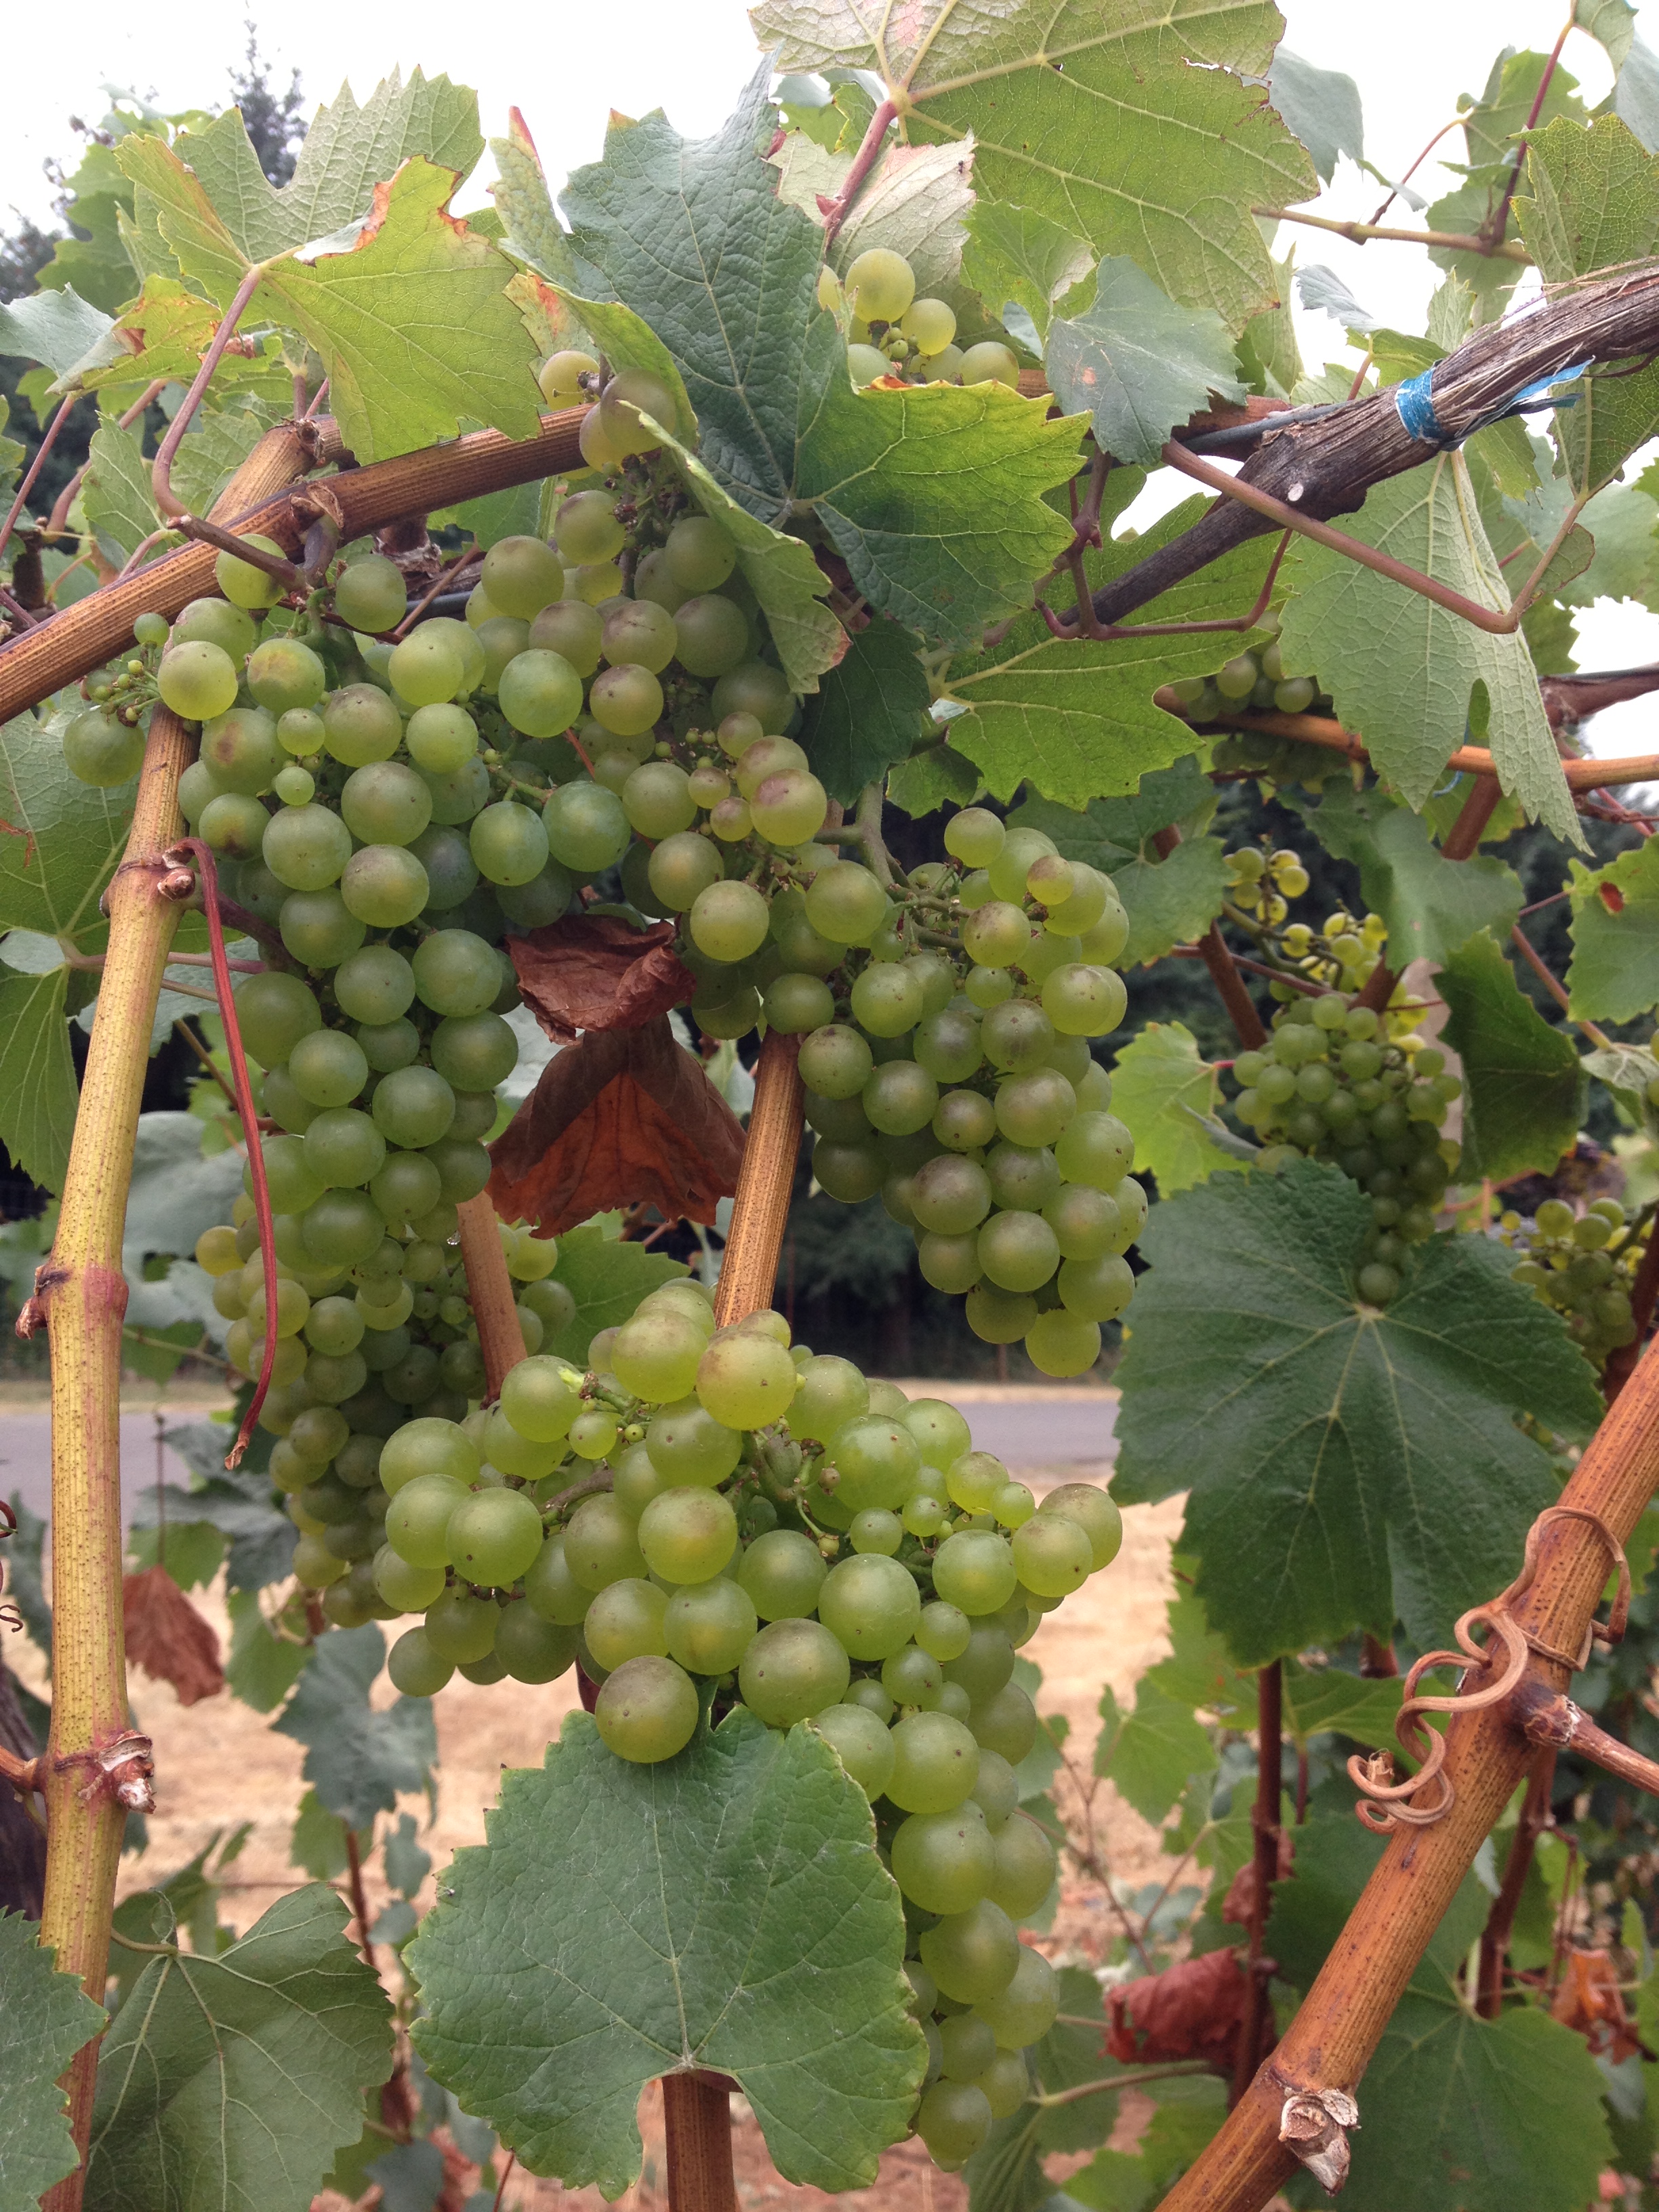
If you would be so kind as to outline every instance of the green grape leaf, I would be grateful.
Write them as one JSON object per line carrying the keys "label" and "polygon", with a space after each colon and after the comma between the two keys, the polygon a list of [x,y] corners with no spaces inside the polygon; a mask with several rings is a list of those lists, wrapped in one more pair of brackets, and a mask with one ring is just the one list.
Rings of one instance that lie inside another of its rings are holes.
{"label": "green grape leaf", "polygon": [[191,513],[207,515],[234,474],[249,457],[269,426],[254,410],[241,407],[221,410],[199,416],[182,441],[171,469],[171,483],[175,493]]}
{"label": "green grape leaf", "polygon": [[66,1013],[69,968],[61,966],[41,975],[8,975],[0,980],[0,1141],[21,1172],[47,1190],[62,1192],[80,1094],[70,1046]]}
{"label": "green grape leaf", "polygon": [[1659,1005],[1659,856],[1646,841],[1594,872],[1570,861],[1571,935],[1574,951],[1566,978],[1574,1020],[1637,1020]]}
{"label": "green grape leaf", "polygon": [[38,362],[62,378],[80,368],[116,358],[123,349],[111,337],[112,319],[76,295],[71,284],[58,289],[42,290],[0,305],[0,355]]}
{"label": "green grape leaf", "polygon": [[[994,796],[1006,800],[1027,780],[1043,796],[1079,810],[1100,794],[1133,792],[1147,771],[1164,768],[1193,751],[1192,727],[1153,702],[1158,687],[1181,677],[1203,675],[1218,665],[1217,639],[1202,632],[1090,642],[1055,639],[1036,611],[1020,616],[996,647],[952,658],[939,680],[943,695],[970,709],[951,726],[951,744],[977,763]],[[1249,611],[1260,592],[1273,551],[1267,540],[1236,549],[1152,602],[1140,614],[1146,623],[1190,623],[1239,617]],[[1137,538],[1110,538],[1084,559],[1091,588],[1097,589],[1195,524],[1206,502],[1186,501]],[[1145,481],[1139,471],[1113,471],[1107,483],[1111,515],[1121,511]],[[1243,650],[1261,634],[1252,630],[1229,639],[1222,651]]]}
{"label": "green grape leaf", "polygon": [[1152,963],[1167,955],[1174,946],[1199,938],[1222,910],[1226,888],[1222,846],[1216,839],[1198,838],[1184,841],[1162,860],[1143,854],[1121,862],[1110,871],[1129,918],[1130,931],[1119,962],[1123,968]]}
{"label": "green grape leaf", "polygon": [[[1133,25],[1071,0],[1056,9],[1036,0],[1014,0],[994,16],[933,0],[897,14],[872,16],[852,0],[768,0],[752,13],[757,33],[782,69],[873,70],[901,100],[914,140],[974,141],[975,176],[980,198],[1025,207],[1083,235],[1095,256],[1127,254],[1174,300],[1214,309],[1235,329],[1267,302],[1273,293],[1268,257],[1250,208],[1291,204],[1314,196],[1318,184],[1307,155],[1246,77],[1265,77],[1283,21],[1273,8],[1249,0],[1218,11],[1197,0],[1181,0]],[[1182,159],[1167,159],[1178,137]]]}
{"label": "green grape leaf", "polygon": [[[1562,117],[1529,135],[1523,190],[1514,204],[1523,237],[1546,283],[1562,283],[1587,272],[1645,259],[1659,240],[1659,165],[1618,115],[1601,115],[1584,128]],[[1659,369],[1650,366],[1632,375],[1585,376],[1574,384],[1577,403],[1556,415],[1558,441],[1575,491],[1591,491],[1609,482],[1627,456],[1659,428]]]}
{"label": "green grape leaf", "polygon": [[914,634],[879,614],[852,638],[844,655],[808,702],[799,739],[816,772],[832,798],[849,805],[893,763],[904,762],[929,727],[930,682],[917,656],[918,642]]}
{"label": "green grape leaf", "polygon": [[599,1224],[586,1224],[558,1237],[559,1257],[552,1278],[569,1291],[577,1305],[574,1318],[544,1347],[547,1352],[586,1368],[590,1341],[599,1331],[622,1324],[650,1291],[687,1273],[684,1264],[636,1243],[606,1236]]}
{"label": "green grape leaf", "polygon": [[1581,1063],[1586,1074],[1603,1084],[1632,1127],[1644,1132],[1651,1139],[1659,1136],[1659,1109],[1648,1098],[1648,1086],[1659,1079],[1659,1060],[1650,1049],[1626,1044],[1617,1044],[1585,1054]]}
{"label": "green grape leaf", "polygon": [[202,131],[185,132],[176,143],[177,155],[194,173],[209,202],[246,264],[266,262],[322,240],[369,213],[378,185],[392,180],[406,161],[417,156],[453,173],[459,185],[483,152],[476,94],[441,76],[428,80],[417,67],[405,86],[395,69],[361,107],[347,83],[334,102],[319,109],[308,127],[289,183],[278,189],[266,179],[238,110],[228,110]]}
{"label": "green grape leaf", "polygon": [[72,777],[64,765],[58,727],[24,714],[0,727],[0,930],[24,929],[70,939],[82,951],[100,948],[108,927],[98,912],[98,899],[110,880],[125,846],[136,786],[131,783],[112,790],[94,789]]}
{"label": "green grape leaf", "polygon": [[[1647,587],[1659,502],[1637,484],[1607,484],[1589,500],[1547,572],[1546,584],[1551,595],[1566,606],[1589,607],[1600,598],[1642,599]],[[1574,495],[1565,478],[1551,477],[1517,504],[1525,531],[1540,551],[1552,542]]]}
{"label": "green grape leaf", "polygon": [[1074,473],[1082,426],[1077,420],[1048,420],[1047,398],[1026,400],[997,383],[854,392],[844,371],[841,334],[827,313],[814,325],[811,355],[818,397],[802,428],[796,490],[811,503],[860,590],[872,605],[928,636],[963,645],[986,627],[1031,605],[1032,579],[1042,574],[1070,540],[1070,528],[1044,496]]}
{"label": "green grape leaf", "polygon": [[[1267,1936],[1285,1980],[1304,1992],[1315,1979],[1383,1851],[1384,1841],[1359,1823],[1337,1794],[1347,1795],[1346,1785],[1328,1785],[1315,1796],[1308,1820],[1297,1830],[1295,1875],[1274,1882]],[[1466,1875],[1433,1934],[1409,1985],[1414,1995],[1443,1993],[1482,1929],[1490,1900],[1474,1873]]]}
{"label": "green grape leaf", "polygon": [[903,1917],[897,1890],[877,1855],[870,1804],[826,1744],[808,1727],[771,1732],[741,1706],[670,1761],[629,1765],[605,1747],[591,1717],[572,1713],[539,1770],[507,1771],[484,1845],[457,1852],[441,1900],[406,1954],[426,2010],[414,2033],[426,2065],[472,2112],[488,2118],[528,2171],[617,2196],[638,2177],[642,2156],[635,2108],[646,2081],[681,2067],[704,2066],[733,2076],[756,2113],[774,2162],[787,2180],[836,2191],[873,2182],[879,2150],[904,2134],[926,2054],[902,2001]]}
{"label": "green grape leaf", "polygon": [[977,769],[943,742],[927,745],[893,767],[888,775],[886,791],[889,800],[915,818],[929,813],[947,804],[958,807],[970,804],[982,792],[982,782]]}
{"label": "green grape leaf", "polygon": [[1564,1437],[1589,1434],[1601,1411],[1592,1374],[1558,1319],[1509,1277],[1510,1254],[1476,1237],[1440,1237],[1409,1255],[1397,1297],[1382,1311],[1358,1299],[1352,1282],[1371,1214],[1366,1195],[1336,1169],[1295,1160],[1276,1175],[1222,1176],[1158,1206],[1139,1243],[1151,1271],[1139,1281],[1133,1327],[1116,1378],[1122,1389],[1115,1496],[1137,1504],[1188,1491],[1183,1548],[1195,1553],[1208,1615],[1239,1662],[1255,1664],[1364,1629],[1387,1635],[1398,1616],[1420,1647],[1443,1642],[1456,1615],[1514,1576],[1529,1522],[1555,1493],[1547,1454],[1515,1425],[1523,1412]]}
{"label": "green grape leaf", "polygon": [[[1420,806],[1442,779],[1448,756],[1465,740],[1477,686],[1484,687],[1490,744],[1499,783],[1558,836],[1582,848],[1582,837],[1556,746],[1542,710],[1535,672],[1522,635],[1492,635],[1329,548],[1298,538],[1285,558],[1291,599],[1284,611],[1280,644],[1286,674],[1318,674],[1346,727],[1363,736],[1377,769],[1413,806]],[[1510,595],[1480,520],[1467,464],[1454,452],[1373,489],[1358,516],[1344,518],[1346,532],[1493,610],[1507,609]]]}
{"label": "green grape leaf", "polygon": [[309,1660],[313,1648],[290,1638],[276,1636],[260,1604],[257,1590],[246,1588],[229,1589],[226,1601],[231,1624],[231,1645],[225,1660],[226,1683],[234,1694],[257,1713],[273,1712],[288,1695]]}
{"label": "green grape leaf", "polygon": [[1328,184],[1333,179],[1338,158],[1346,154],[1355,164],[1363,161],[1363,114],[1359,89],[1352,78],[1341,72],[1320,69],[1280,46],[1275,52],[1269,71],[1269,89],[1274,107],[1310,155],[1316,175]]}
{"label": "green grape leaf", "polygon": [[86,520],[105,558],[118,568],[146,538],[163,525],[151,490],[151,464],[143,456],[141,435],[107,421],[93,434],[81,496]]}
{"label": "green grape leaf", "polygon": [[326,1808],[357,1828],[370,1824],[376,1811],[394,1811],[398,1794],[432,1788],[430,1770],[437,1761],[437,1745],[430,1698],[401,1697],[384,1711],[372,1708],[368,1694],[384,1664],[386,1643],[380,1627],[372,1621],[355,1629],[337,1631],[321,1640],[274,1729],[307,1747],[302,1772]]}
{"label": "green grape leaf", "polygon": [[1177,307],[1131,259],[1102,259],[1092,301],[1080,312],[1052,324],[1044,356],[1052,392],[1066,412],[1089,414],[1098,446],[1121,464],[1150,466],[1157,463],[1171,429],[1208,405],[1212,397],[1237,401],[1245,397],[1230,334],[1213,309]]}
{"label": "green grape leaf", "polygon": [[40,1947],[38,1923],[9,1911],[0,1916],[0,2081],[5,2083],[5,2125],[0,2131],[0,2212],[33,2212],[46,2189],[75,2169],[78,2159],[68,2122],[66,2097],[58,2080],[76,2051],[102,2028],[106,2015],[83,1992],[78,1979],[54,1970],[54,1952]]}
{"label": "green grape leaf", "polygon": [[1190,752],[1170,767],[1148,770],[1126,796],[1093,799],[1080,811],[1042,798],[1028,799],[1007,817],[1010,823],[1042,830],[1065,856],[1110,872],[1145,849],[1158,831],[1176,823],[1194,832],[1208,822],[1215,811],[1217,792]]}
{"label": "green grape leaf", "polygon": [[1283,1723],[1285,1730],[1303,1749],[1312,1737],[1327,1733],[1340,1734],[1370,1748],[1386,1747],[1398,1753],[1393,1729],[1403,1695],[1401,1679],[1365,1680],[1329,1666],[1311,1668],[1291,1658],[1282,1666]]}
{"label": "green grape leaf", "polygon": [[1302,378],[1304,367],[1297,338],[1294,305],[1294,248],[1284,259],[1272,261],[1279,304],[1259,313],[1247,323],[1238,342],[1237,354],[1240,373],[1252,392],[1287,397]]}
{"label": "green grape leaf", "polygon": [[[18,477],[26,450],[21,442],[0,434],[0,492],[9,501]],[[0,433],[3,433],[9,418],[9,403],[3,395],[0,395]]]}
{"label": "green grape leaf", "polygon": [[[151,380],[164,379],[186,384],[192,380],[222,318],[220,308],[170,274],[152,273],[146,278],[141,296],[124,310],[113,327],[118,348],[106,366],[78,373],[76,380],[82,389],[107,392],[106,405],[113,413]],[[215,374],[214,392],[222,400],[242,388],[265,388],[274,402],[291,404],[291,380],[261,351],[252,361],[231,351],[223,356]],[[284,393],[278,377],[289,385]]]}
{"label": "green grape leaf", "polygon": [[305,2212],[338,2148],[358,2139],[362,2122],[362,2090],[386,2080],[393,2057],[390,2002],[345,1930],[349,1908],[331,1890],[312,1884],[279,1899],[241,1939],[215,1958],[185,1953],[152,1959],[109,2031],[100,2054],[89,2153],[88,2202],[113,2212],[170,2212],[170,2207],[259,2206],[262,2212]]}
{"label": "green grape leaf", "polygon": [[1499,1181],[1527,1172],[1552,1173],[1576,1142],[1586,1103],[1587,1082],[1571,1036],[1547,1022],[1519,986],[1511,963],[1491,936],[1481,931],[1444,961],[1437,982],[1449,1010],[1444,1038],[1462,1059],[1465,1089],[1462,1176]]}
{"label": "green grape leaf", "polygon": [[963,280],[978,292],[992,313],[1000,316],[1010,301],[1029,313],[1040,334],[1047,334],[1057,301],[1087,276],[1095,259],[1087,245],[1065,226],[1030,210],[999,201],[978,200],[969,215],[962,264]]}
{"label": "green grape leaf", "polygon": [[1377,789],[1356,794],[1345,781],[1328,785],[1318,807],[1297,806],[1309,825],[1332,854],[1358,865],[1364,902],[1387,922],[1389,964],[1401,970],[1414,957],[1441,963],[1481,929],[1506,936],[1518,914],[1524,892],[1519,878],[1505,862],[1477,854],[1462,861],[1449,860],[1432,841],[1425,821]]}
{"label": "green grape leaf", "polygon": [[1109,1687],[1103,1692],[1099,1709],[1103,1723],[1094,1756],[1095,1772],[1110,1779],[1120,1794],[1145,1820],[1161,1825],[1194,1779],[1218,1771],[1218,1755],[1213,1736],[1195,1717],[1191,1703],[1170,1692],[1154,1668],[1139,1680],[1133,1711],[1124,1714]]}
{"label": "green grape leaf", "polygon": [[518,109],[509,109],[507,137],[489,141],[498,176],[488,187],[504,226],[502,244],[509,253],[544,276],[567,283],[574,278],[574,257],[568,236],[557,216],[537,150]]}
{"label": "green grape leaf", "polygon": [[635,122],[613,116],[602,161],[574,171],[560,200],[574,228],[573,249],[602,271],[614,295],[634,311],[665,346],[683,377],[700,428],[702,457],[719,483],[753,514],[781,519],[795,489],[798,395],[821,259],[821,230],[798,209],[778,197],[776,173],[756,150],[758,135],[772,120],[769,62],[757,70],[734,113],[711,140],[687,143],[659,112]]}
{"label": "green grape leaf", "polygon": [[[528,436],[539,420],[530,337],[506,289],[511,267],[500,251],[447,212],[458,174],[416,155],[373,191],[373,205],[360,219],[306,245],[304,260],[284,250],[267,261],[247,313],[265,314],[299,332],[319,353],[331,377],[331,405],[357,459],[364,462],[453,436],[464,420],[487,420],[509,435]],[[157,224],[184,270],[225,305],[252,264],[198,175],[158,138],[124,140],[122,162],[155,202]]]}
{"label": "green grape leaf", "polygon": [[1247,1163],[1218,1144],[1212,1133],[1219,1099],[1218,1069],[1202,1060],[1195,1040],[1182,1024],[1149,1022],[1115,1057],[1113,1077],[1113,1109],[1134,1134],[1137,1171],[1146,1168],[1156,1178],[1160,1198],[1204,1181],[1213,1171],[1239,1170]]}

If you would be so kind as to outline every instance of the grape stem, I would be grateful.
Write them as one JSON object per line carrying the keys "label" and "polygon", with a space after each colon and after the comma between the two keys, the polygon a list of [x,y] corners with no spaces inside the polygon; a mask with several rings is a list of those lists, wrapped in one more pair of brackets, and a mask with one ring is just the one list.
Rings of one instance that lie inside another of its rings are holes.
{"label": "grape stem", "polygon": [[[1242,1045],[1248,1049],[1260,1049],[1267,1042],[1267,1032],[1246,988],[1231,952],[1221,936],[1218,925],[1214,921],[1197,942],[1197,951],[1210,973]],[[1156,832],[1152,842],[1161,858],[1166,858],[1182,841],[1179,830],[1173,823]]]}
{"label": "grape stem", "polygon": [[556,1517],[572,1505],[589,1496],[609,1491],[612,1486],[612,1475],[608,1472],[591,1474],[548,1501],[543,1509],[544,1514]]}
{"label": "grape stem", "polygon": [[[1136,2072],[1127,2072],[1054,2092],[1034,2094],[1028,2101],[1035,2107],[1044,2110],[1060,2108],[1098,2094],[1135,2089],[1156,2081],[1212,2072],[1206,2061],[1177,2063]],[[1103,2024],[1100,2021],[1076,2019],[1074,2023],[1098,2030]]]}
{"label": "grape stem", "polygon": [[[83,463],[60,492],[52,508],[44,535],[52,540],[65,534],[70,510],[80,489],[88,464]],[[118,427],[127,429],[144,415],[167,386],[167,379],[155,380],[118,419]]]}
{"label": "grape stem", "polygon": [[897,116],[897,107],[890,98],[884,100],[875,109],[864,137],[851,162],[839,192],[831,198],[819,194],[817,203],[824,220],[823,251],[826,258],[854,203],[880,154],[887,133]]}
{"label": "grape stem", "polygon": [[485,1396],[489,1402],[498,1399],[507,1373],[527,1356],[512,1280],[507,1267],[494,1207],[487,1191],[463,1202],[457,1209],[461,1252],[486,1372]]}
{"label": "grape stem", "polygon": [[152,467],[152,495],[161,515],[175,521],[186,512],[171,488],[171,467],[179,446],[198,408],[209,384],[264,273],[257,265],[246,271],[155,456]]}
{"label": "grape stem", "polygon": [[1270,2022],[1267,1986],[1273,1968],[1264,1959],[1265,1934],[1272,1901],[1273,1884],[1279,1879],[1281,1839],[1282,1662],[1275,1661],[1257,1671],[1257,1787],[1251,1814],[1253,1881],[1248,1929],[1248,1984],[1240,2026],[1231,2100],[1235,2105],[1249,2087],[1261,2056],[1264,2030]]}
{"label": "grape stem", "polygon": [[[1251,210],[1257,218],[1301,224],[1340,234],[1359,245],[1374,240],[1414,243],[1427,247],[1472,252],[1531,266],[1533,258],[1519,242],[1498,243],[1477,234],[1401,228],[1320,216],[1292,210],[1262,207]],[[1466,119],[1462,114],[1454,121],[1460,123]]]}
{"label": "grape stem", "polygon": [[1569,994],[1521,931],[1517,924],[1510,930],[1512,942],[1560,1008],[1599,1049],[1613,1049],[1612,1042],[1602,1030],[1593,1022],[1573,1016]]}
{"label": "grape stem", "polygon": [[[81,395],[77,392],[62,399],[0,527],[0,555],[3,555],[19,517],[64,426],[75,410]],[[17,613],[26,611],[10,602]]]}

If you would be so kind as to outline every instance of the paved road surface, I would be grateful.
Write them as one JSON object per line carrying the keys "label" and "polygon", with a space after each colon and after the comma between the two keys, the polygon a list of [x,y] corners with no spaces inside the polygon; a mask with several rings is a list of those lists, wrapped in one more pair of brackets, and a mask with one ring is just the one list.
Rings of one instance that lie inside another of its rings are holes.
{"label": "paved road surface", "polygon": [[[1097,1467],[1111,1457],[1116,1396],[1103,1394],[1091,1399],[1036,1396],[1024,1400],[963,1400],[963,1409],[970,1422],[976,1447],[996,1453],[1013,1468],[1091,1464]],[[31,1510],[45,1516],[50,1498],[49,1419],[45,1409],[0,1413],[0,1497],[20,1493]],[[122,1420],[123,1489],[128,1517],[137,1493],[155,1480],[155,1422],[149,1413],[130,1413]],[[166,1480],[188,1488],[190,1473],[172,1450],[164,1449]],[[193,1409],[163,1416],[168,1425],[205,1417]]]}

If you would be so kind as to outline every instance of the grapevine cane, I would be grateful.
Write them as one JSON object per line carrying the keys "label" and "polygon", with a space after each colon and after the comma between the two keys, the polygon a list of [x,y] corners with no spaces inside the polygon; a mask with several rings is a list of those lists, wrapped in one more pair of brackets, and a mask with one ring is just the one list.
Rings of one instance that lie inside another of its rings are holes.
{"label": "grapevine cane", "polygon": [[457,1209],[461,1250],[486,1373],[485,1396],[489,1401],[498,1398],[506,1374],[526,1356],[513,1285],[502,1249],[494,1206],[486,1192],[462,1203]]}
{"label": "grapevine cane", "polygon": [[[773,1030],[768,1034],[757,1063],[755,1096],[715,1304],[716,1321],[724,1327],[770,1304],[787,1216],[804,1121],[804,1086],[797,1065],[799,1039]],[[667,2074],[663,2081],[671,2212],[736,2212],[728,2086],[720,2075],[688,2071]]]}
{"label": "grapevine cane", "polygon": [[[182,721],[159,704],[152,714],[126,851],[107,894],[111,931],[53,1249],[17,1326],[26,1333],[45,1322],[52,1349],[54,1695],[49,1747],[40,1768],[49,1835],[40,1941],[97,2002],[103,1999],[116,1875],[127,1810],[150,1802],[149,1744],[129,1729],[123,1624],[118,1389],[126,1290],[120,1261],[128,1188],[155,1006],[181,905],[161,892],[169,870],[163,856],[182,830],[176,787],[193,749]],[[65,2076],[70,2125],[82,2163],[45,2196],[46,2212],[80,2212],[98,2049],[95,2039],[78,2051]],[[228,508],[269,495],[302,464],[290,440],[270,432],[231,481],[220,504]]]}

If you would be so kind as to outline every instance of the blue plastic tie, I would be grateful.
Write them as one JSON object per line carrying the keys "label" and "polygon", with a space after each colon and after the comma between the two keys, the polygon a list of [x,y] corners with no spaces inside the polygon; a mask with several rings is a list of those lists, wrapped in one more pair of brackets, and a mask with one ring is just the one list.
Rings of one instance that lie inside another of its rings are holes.
{"label": "blue plastic tie", "polygon": [[1432,367],[1395,387],[1395,398],[1397,411],[1408,436],[1443,448],[1449,441],[1434,409],[1431,394]]}

